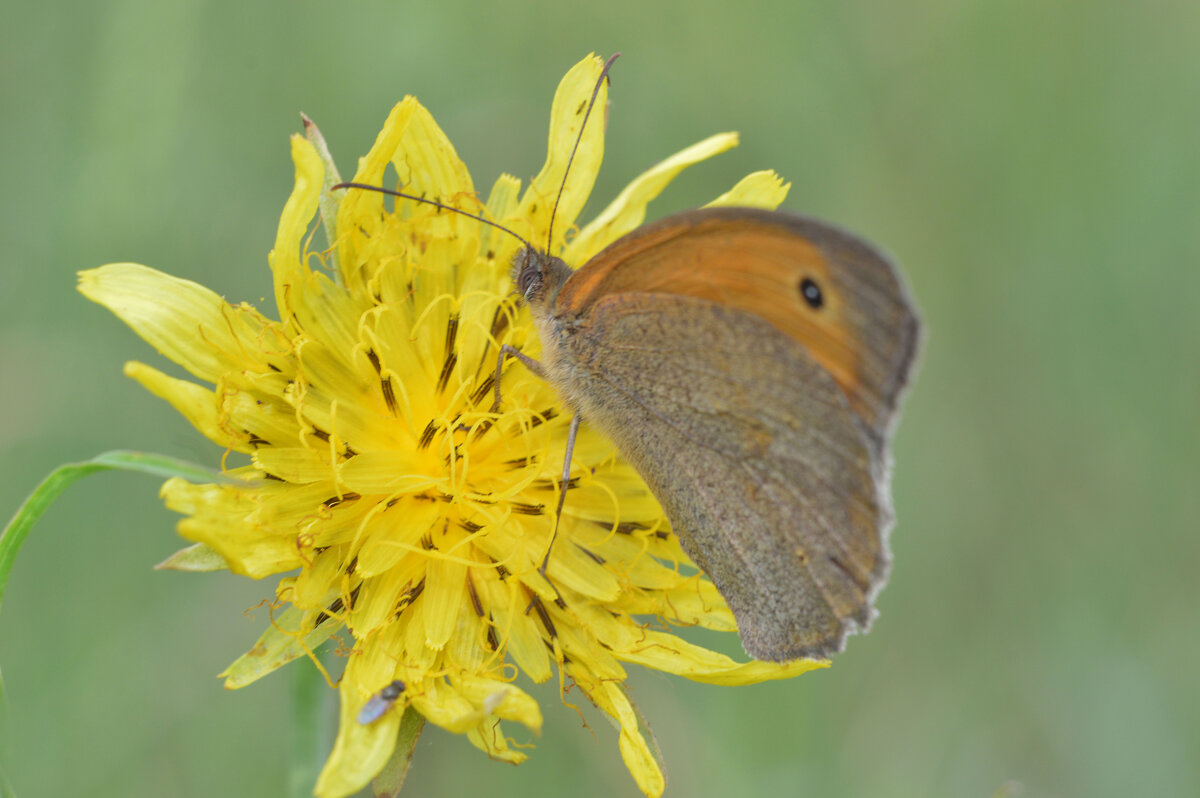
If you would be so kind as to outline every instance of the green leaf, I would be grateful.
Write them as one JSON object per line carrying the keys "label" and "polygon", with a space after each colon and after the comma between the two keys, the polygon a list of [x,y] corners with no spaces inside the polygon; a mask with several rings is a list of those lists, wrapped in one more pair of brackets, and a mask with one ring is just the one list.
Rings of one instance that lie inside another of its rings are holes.
{"label": "green leaf", "polygon": [[425,722],[425,718],[411,706],[407,706],[402,717],[394,751],[384,767],[372,782],[372,793],[375,798],[395,798],[400,792],[412,762],[414,750]]}
{"label": "green leaf", "polygon": [[110,451],[87,461],[62,465],[49,474],[21,506],[0,535],[0,607],[16,555],[34,525],[46,510],[65,489],[81,478],[101,471],[114,470],[130,471],[163,478],[179,477],[196,482],[225,482],[230,480],[219,471],[167,456],[126,451]]}

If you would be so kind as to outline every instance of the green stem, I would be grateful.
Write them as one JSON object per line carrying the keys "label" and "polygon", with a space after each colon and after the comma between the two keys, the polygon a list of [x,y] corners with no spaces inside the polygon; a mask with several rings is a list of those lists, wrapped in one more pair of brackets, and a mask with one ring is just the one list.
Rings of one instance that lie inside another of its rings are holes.
{"label": "green stem", "polygon": [[288,775],[287,795],[291,798],[310,798],[322,765],[329,752],[328,739],[329,720],[326,701],[331,693],[320,671],[305,658],[291,666],[292,719],[290,731],[291,743],[291,759]]}

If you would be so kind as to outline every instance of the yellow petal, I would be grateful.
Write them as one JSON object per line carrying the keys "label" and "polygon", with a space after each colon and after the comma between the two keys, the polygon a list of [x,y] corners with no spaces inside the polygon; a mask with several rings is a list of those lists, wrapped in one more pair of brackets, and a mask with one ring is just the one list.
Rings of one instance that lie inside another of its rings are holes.
{"label": "yellow petal", "polygon": [[530,600],[513,579],[501,580],[496,577],[494,569],[476,569],[478,576],[476,584],[486,605],[491,610],[492,618],[499,640],[518,667],[536,683],[544,682],[553,674],[542,634],[536,623],[525,610]]}
{"label": "yellow petal", "polygon": [[641,791],[651,798],[659,798],[665,789],[666,780],[654,751],[650,747],[641,732],[639,718],[622,686],[617,682],[598,680],[591,674],[581,668],[573,667],[570,671],[575,680],[594,703],[614,720],[619,730],[618,744],[623,760]]}
{"label": "yellow petal", "polygon": [[394,449],[382,451],[362,452],[343,464],[339,471],[339,478],[347,489],[360,493],[391,493],[395,491],[410,492],[423,489],[444,481],[444,477],[432,475],[441,468],[435,469],[430,457],[421,452],[410,450]]}
{"label": "yellow petal", "polygon": [[[587,201],[603,158],[604,140],[604,120],[607,97],[607,85],[601,85],[582,137],[580,130],[603,66],[602,60],[592,54],[574,66],[560,82],[552,106],[547,160],[539,174],[533,179],[522,200],[514,219],[506,220],[528,232],[526,236],[536,247],[546,245],[549,251],[555,251]],[[560,188],[562,192],[553,221],[556,240],[547,243],[545,237]],[[563,181],[572,150],[578,144],[565,186]]]}
{"label": "yellow petal", "polygon": [[245,437],[231,434],[230,429],[223,424],[214,392],[194,383],[170,377],[158,370],[135,361],[131,361],[125,364],[124,374],[136,380],[150,392],[169,403],[198,430],[221,447],[248,453],[252,448]]}
{"label": "yellow petal", "polygon": [[[486,202],[486,218],[493,220],[501,220],[511,218],[515,213],[518,206],[521,180],[511,175],[502,174],[495,182]],[[484,252],[493,251],[491,261],[502,269],[507,269],[508,262],[519,243],[509,235],[489,225],[483,225],[481,230],[480,249]]]}
{"label": "yellow petal", "polygon": [[737,133],[725,133],[715,135],[689,147],[657,164],[630,183],[607,208],[585,227],[563,252],[563,260],[580,266],[609,244],[642,224],[645,218],[647,206],[683,169],[738,145]]}
{"label": "yellow petal", "polygon": [[742,685],[792,677],[812,670],[827,668],[831,663],[827,660],[797,660],[786,663],[755,662],[739,663],[723,655],[687,642],[673,635],[638,628],[635,644],[613,649],[619,659],[644,665],[703,683],[729,685]]}
{"label": "yellow petal", "polygon": [[456,681],[461,694],[478,707],[487,715],[493,715],[501,719],[519,722],[535,733],[540,733],[543,721],[539,706],[533,698],[516,686],[505,682],[464,673]]}
{"label": "yellow petal", "polygon": [[394,749],[403,712],[389,711],[376,721],[365,725],[357,722],[357,713],[368,696],[359,695],[357,687],[347,679],[343,679],[340,689],[341,703],[339,731],[333,750],[317,782],[315,793],[320,798],[343,798],[360,790],[382,769]]}
{"label": "yellow petal", "polygon": [[414,707],[431,722],[452,732],[463,733],[477,725],[484,717],[477,707],[457,689],[447,684],[442,679],[433,679],[423,683],[419,689],[413,692],[412,701]]}
{"label": "yellow petal", "polygon": [[263,488],[234,485],[193,484],[179,478],[172,478],[163,485],[160,491],[168,509],[191,516],[180,521],[178,531],[183,538],[207,544],[225,560],[233,573],[259,578],[297,567],[303,563],[297,549],[294,527],[290,538],[262,522],[261,515],[264,503]]}
{"label": "yellow petal", "polygon": [[784,182],[782,177],[772,170],[765,170],[752,173],[744,178],[730,190],[706,205],[705,207],[728,206],[754,207],[773,210],[781,204],[789,192],[791,184]]}
{"label": "yellow petal", "polygon": [[461,563],[443,558],[431,557],[428,567],[423,607],[427,645],[432,649],[442,650],[456,627],[459,612],[463,609],[467,595],[465,585],[467,567]]}
{"label": "yellow petal", "polygon": [[254,463],[267,473],[291,483],[301,484],[329,480],[333,474],[334,463],[328,451],[298,447],[266,447],[255,452],[253,456]]}

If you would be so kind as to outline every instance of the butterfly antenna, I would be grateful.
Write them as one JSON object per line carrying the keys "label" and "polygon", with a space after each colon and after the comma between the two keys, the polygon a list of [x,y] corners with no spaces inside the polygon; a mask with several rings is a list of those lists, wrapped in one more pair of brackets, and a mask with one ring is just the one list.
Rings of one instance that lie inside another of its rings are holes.
{"label": "butterfly antenna", "polygon": [[608,76],[610,68],[621,53],[617,51],[605,63],[594,88],[582,122],[580,130],[570,154],[552,211],[548,227],[547,244],[546,250],[548,253],[552,242],[553,223],[556,216],[558,207],[565,189],[567,178],[591,113],[601,87]]}
{"label": "butterfly antenna", "polygon": [[522,243],[527,248],[532,248],[528,241],[507,227],[483,217],[437,201],[402,192],[368,184],[352,182],[345,182],[333,185],[331,189],[342,189],[353,188],[380,193],[429,205],[465,216],[474,220],[498,229],[512,236]]}

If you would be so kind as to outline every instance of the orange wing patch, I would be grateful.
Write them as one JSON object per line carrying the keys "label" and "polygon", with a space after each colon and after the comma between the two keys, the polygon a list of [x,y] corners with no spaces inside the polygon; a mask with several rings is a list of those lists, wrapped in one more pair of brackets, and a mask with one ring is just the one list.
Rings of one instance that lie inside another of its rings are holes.
{"label": "orange wing patch", "polygon": [[[846,307],[825,256],[814,243],[776,224],[764,224],[746,214],[747,209],[713,209],[675,216],[626,236],[597,255],[567,281],[556,300],[556,313],[582,316],[601,297],[627,292],[664,293],[696,297],[754,314],[768,321],[802,345],[830,373],[862,417],[870,414],[860,395],[860,345],[853,327],[845,317]],[[804,299],[801,286],[805,278],[814,282],[821,292],[822,306],[813,309]]]}

